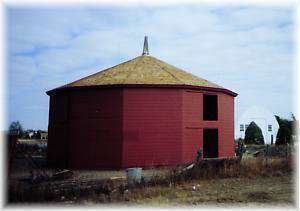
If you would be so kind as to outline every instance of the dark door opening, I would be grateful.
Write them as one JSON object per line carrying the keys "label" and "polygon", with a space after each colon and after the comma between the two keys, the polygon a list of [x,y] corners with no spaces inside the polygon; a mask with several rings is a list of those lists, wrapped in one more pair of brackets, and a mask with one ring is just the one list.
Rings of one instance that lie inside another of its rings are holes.
{"label": "dark door opening", "polygon": [[203,158],[217,158],[218,156],[218,129],[204,129],[203,132]]}
{"label": "dark door opening", "polygon": [[273,145],[273,135],[271,135],[271,145]]}

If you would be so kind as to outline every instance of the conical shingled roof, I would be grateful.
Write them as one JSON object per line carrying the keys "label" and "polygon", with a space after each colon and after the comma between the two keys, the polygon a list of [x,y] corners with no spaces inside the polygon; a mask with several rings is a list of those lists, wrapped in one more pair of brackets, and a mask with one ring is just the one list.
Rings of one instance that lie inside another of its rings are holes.
{"label": "conical shingled roof", "polygon": [[143,55],[115,66],[107,69],[73,82],[58,88],[77,87],[95,86],[102,85],[128,85],[126,84],[135,85],[143,84],[146,85],[186,85],[217,88],[223,88],[216,84],[191,74],[173,66],[151,56]]}

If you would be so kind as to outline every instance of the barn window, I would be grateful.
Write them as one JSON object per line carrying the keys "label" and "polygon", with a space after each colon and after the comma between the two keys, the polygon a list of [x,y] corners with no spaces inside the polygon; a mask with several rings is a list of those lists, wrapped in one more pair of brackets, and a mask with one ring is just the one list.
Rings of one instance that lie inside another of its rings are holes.
{"label": "barn window", "polygon": [[218,120],[218,100],[217,95],[212,95],[204,94],[203,97],[203,120]]}
{"label": "barn window", "polygon": [[240,131],[244,131],[244,125],[242,123],[240,126]]}
{"label": "barn window", "polygon": [[272,131],[272,125],[268,125],[268,131]]}

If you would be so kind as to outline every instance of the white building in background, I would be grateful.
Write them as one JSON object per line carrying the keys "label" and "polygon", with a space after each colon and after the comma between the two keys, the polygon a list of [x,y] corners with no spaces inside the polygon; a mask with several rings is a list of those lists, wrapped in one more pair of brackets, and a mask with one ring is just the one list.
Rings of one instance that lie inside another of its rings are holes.
{"label": "white building in background", "polygon": [[267,109],[263,107],[258,106],[254,106],[247,109],[238,120],[238,127],[236,131],[238,131],[238,138],[243,138],[244,140],[245,135],[245,131],[252,121],[256,123],[260,128],[262,132],[264,139],[264,143],[267,144],[275,144],[276,140],[277,133],[279,128],[279,125],[273,113],[271,112]]}

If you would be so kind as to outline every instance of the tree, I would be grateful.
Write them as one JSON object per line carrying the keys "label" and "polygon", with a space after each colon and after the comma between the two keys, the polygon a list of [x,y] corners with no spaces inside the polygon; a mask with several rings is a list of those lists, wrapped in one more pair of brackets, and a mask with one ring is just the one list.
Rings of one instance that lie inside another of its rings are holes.
{"label": "tree", "polygon": [[245,132],[245,138],[244,140],[245,144],[264,144],[264,140],[261,129],[257,126],[255,122],[254,123],[253,120],[247,128]]}
{"label": "tree", "polygon": [[16,122],[12,122],[9,127],[9,131],[11,134],[15,134],[17,133],[20,138],[22,137],[24,133],[23,128],[20,122],[18,121],[14,121]]}
{"label": "tree", "polygon": [[293,142],[293,135],[296,135],[296,131],[295,130],[298,124],[298,122],[293,114],[291,116],[291,120],[287,119],[281,118],[280,117],[275,115],[277,121],[279,125],[279,128],[276,139],[276,144],[279,145],[288,144],[292,144]]}

